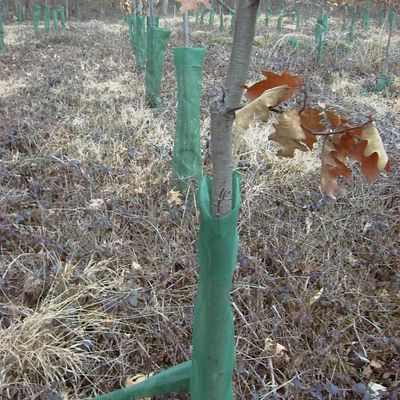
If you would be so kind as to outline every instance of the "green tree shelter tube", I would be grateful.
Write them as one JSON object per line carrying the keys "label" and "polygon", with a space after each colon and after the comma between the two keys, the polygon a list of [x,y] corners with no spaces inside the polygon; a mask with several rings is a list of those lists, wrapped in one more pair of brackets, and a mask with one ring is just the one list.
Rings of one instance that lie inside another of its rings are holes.
{"label": "green tree shelter tube", "polygon": [[233,318],[230,297],[233,273],[236,265],[238,245],[237,223],[240,203],[240,194],[239,190],[240,180],[239,174],[235,173],[233,177],[232,198],[232,210],[221,218],[212,217],[212,184],[210,179],[203,177],[199,192],[200,218],[200,230],[198,246],[198,259],[200,267],[200,279],[196,299],[193,332],[193,359],[163,371],[138,384],[96,397],[94,400],[133,400],[170,393],[189,391],[192,400],[233,400],[232,377],[235,360],[235,352]]}
{"label": "green tree shelter tube", "polygon": [[235,174],[233,178],[232,199],[232,211],[221,218],[213,217],[211,213],[212,203],[212,185],[210,180],[204,178],[201,183],[199,197],[200,211],[200,228],[198,253],[200,268],[200,278],[195,307],[193,334],[192,376],[190,382],[190,394],[192,400],[233,400],[232,377],[235,360],[234,330],[230,296],[232,285],[232,279],[237,260],[238,240],[237,224],[240,201],[239,185],[240,181],[239,175]]}
{"label": "green tree shelter tube", "polygon": [[37,34],[39,33],[39,20],[41,12],[41,6],[38,4],[37,3],[34,7],[34,33]]}
{"label": "green tree shelter tube", "polygon": [[201,48],[186,48],[174,48],[174,58],[176,70],[178,91],[178,105],[176,126],[172,164],[173,168],[173,178],[174,184],[180,191],[184,192],[187,188],[188,180],[194,177],[198,179],[202,176],[202,164],[200,140],[200,111],[201,89],[202,74],[204,61],[205,50]]}
{"label": "green tree shelter tube", "polygon": [[110,393],[95,397],[94,400],[127,400],[142,399],[148,397],[159,396],[168,393],[186,392],[189,390],[189,386],[191,371],[191,361],[185,362],[154,375],[144,381]]}
{"label": "green tree shelter tube", "polygon": [[136,64],[139,68],[144,69],[146,62],[146,57],[145,38],[146,40],[145,31],[145,17],[141,16],[136,16],[136,22],[135,45],[135,52]]}
{"label": "green tree shelter tube", "polygon": [[5,47],[5,43],[4,36],[5,38],[4,25],[4,20],[2,12],[0,10],[0,53],[2,53],[4,51]]}
{"label": "green tree shelter tube", "polygon": [[146,97],[150,107],[157,108],[161,107],[162,103],[160,96],[161,86],[162,72],[168,40],[171,33],[171,31],[165,29],[152,27],[150,30],[148,47],[150,45],[146,69]]}
{"label": "green tree shelter tube", "polygon": [[61,24],[64,29],[65,27],[65,8],[64,6],[60,6],[59,11],[59,12],[61,19]]}
{"label": "green tree shelter tube", "polygon": [[152,17],[148,16],[146,18],[146,44],[149,44],[150,44],[150,46],[148,45],[146,47],[146,60],[148,60],[151,52],[152,51],[151,46],[150,29],[152,27],[158,27],[159,25],[159,16]]}
{"label": "green tree shelter tube", "polygon": [[46,5],[45,7],[44,14],[44,24],[45,30],[46,32],[50,32],[50,15],[51,9],[50,11],[50,6]]}
{"label": "green tree shelter tube", "polygon": [[54,32],[59,32],[58,16],[58,12],[57,9],[54,9],[53,12],[53,20]]}
{"label": "green tree shelter tube", "polygon": [[212,27],[214,26],[215,13],[214,6],[212,3],[209,15],[209,26]]}

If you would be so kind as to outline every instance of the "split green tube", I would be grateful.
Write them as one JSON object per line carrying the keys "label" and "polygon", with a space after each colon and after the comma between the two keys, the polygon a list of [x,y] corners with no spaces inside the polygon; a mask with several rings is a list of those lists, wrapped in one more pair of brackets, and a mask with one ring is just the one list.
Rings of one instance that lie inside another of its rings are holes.
{"label": "split green tube", "polygon": [[150,377],[144,381],[110,393],[95,397],[93,400],[128,400],[141,399],[149,397],[158,396],[168,393],[175,393],[188,391],[191,372],[191,361],[187,361]]}
{"label": "split green tube", "polygon": [[235,174],[233,178],[232,199],[232,211],[221,218],[214,218],[211,213],[212,185],[210,180],[204,178],[201,183],[199,195],[200,213],[200,229],[198,249],[198,253],[200,268],[200,280],[196,298],[193,335],[192,375],[190,381],[190,392],[191,400],[233,400],[232,378],[235,361],[235,351],[233,317],[231,306],[230,294],[232,287],[232,279],[237,260],[238,238],[237,223],[240,199],[239,186],[240,176]]}
{"label": "split green tube", "polygon": [[174,58],[176,70],[178,91],[178,105],[174,145],[172,165],[173,183],[182,192],[186,191],[188,182],[192,178],[199,180],[202,174],[202,164],[200,138],[200,113],[201,87],[205,50],[201,48],[174,48]]}

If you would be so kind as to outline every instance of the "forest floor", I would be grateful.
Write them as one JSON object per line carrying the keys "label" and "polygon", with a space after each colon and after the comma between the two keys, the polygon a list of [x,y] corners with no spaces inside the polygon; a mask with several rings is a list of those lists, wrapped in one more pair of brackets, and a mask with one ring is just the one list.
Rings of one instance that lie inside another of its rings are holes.
{"label": "forest floor", "polygon": [[[160,26],[173,28],[165,65],[162,92],[164,108],[152,111],[145,104],[144,72],[136,67],[127,27],[122,21],[71,23],[59,33],[33,35],[31,25],[6,24],[6,51],[0,57],[0,355],[1,364],[0,395],[1,399],[79,399],[123,387],[130,376],[162,370],[190,358],[194,299],[197,282],[196,243],[199,219],[196,205],[185,199],[177,205],[171,196],[171,163],[177,96],[172,47],[182,45],[180,19],[161,20]],[[274,17],[268,31],[260,16],[249,81],[260,80],[262,68],[280,73],[287,69],[305,80],[310,104],[324,103],[359,123],[373,115],[392,163],[392,171],[369,186],[353,164],[353,178],[341,184],[336,201],[324,197],[319,190],[320,152],[297,154],[294,159],[280,159],[268,138],[273,125],[254,122],[242,143],[240,160],[242,204],[239,224],[241,249],[234,278],[233,293],[237,354],[234,382],[236,399],[291,399],[366,398],[380,387],[393,396],[400,383],[400,113],[399,80],[381,93],[366,93],[363,88],[374,84],[381,71],[387,34],[373,23],[370,32],[358,31],[354,42],[348,42],[342,22],[333,19],[326,40],[325,59],[317,67],[313,33],[314,18],[297,33],[292,21],[286,19],[281,33],[276,32]],[[229,21],[223,33],[216,27],[192,23],[192,45],[206,47],[201,114],[205,169],[209,171],[209,100],[219,91],[230,53]],[[400,33],[394,33],[389,62],[389,76],[400,76]],[[285,347],[278,356],[272,356],[264,347],[267,338]],[[288,43],[295,36],[301,46],[294,51]]]}

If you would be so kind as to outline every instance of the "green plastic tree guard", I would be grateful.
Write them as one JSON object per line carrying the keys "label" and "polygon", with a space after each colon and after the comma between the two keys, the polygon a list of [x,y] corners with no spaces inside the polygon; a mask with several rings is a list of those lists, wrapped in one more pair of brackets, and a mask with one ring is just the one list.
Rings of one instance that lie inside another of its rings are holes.
{"label": "green plastic tree guard", "polygon": [[317,64],[320,65],[322,61],[324,53],[324,48],[325,36],[327,32],[329,27],[328,16],[329,15],[325,14],[318,17],[314,32],[315,39],[316,43],[317,55]]}
{"label": "green plastic tree guard", "polygon": [[198,179],[202,176],[202,164],[200,140],[200,113],[201,85],[205,51],[201,48],[186,48],[174,48],[174,58],[176,70],[178,91],[178,106],[173,155],[172,166],[173,181],[175,186],[182,192],[186,191],[188,181],[194,177]]}
{"label": "green plastic tree guard", "polygon": [[5,41],[4,36],[5,38],[4,27],[4,20],[2,12],[0,10],[0,53],[2,53],[4,51],[5,47]]}
{"label": "green plastic tree guard", "polygon": [[158,396],[168,393],[186,392],[189,390],[189,386],[191,371],[191,361],[188,361],[163,371],[155,375],[140,383],[112,392],[94,398],[94,400],[127,400],[142,399],[147,397]]}
{"label": "green plastic tree guard", "polygon": [[230,33],[233,34],[234,30],[235,32],[236,16],[236,11],[234,11],[231,16],[231,22],[230,29]]}
{"label": "green plastic tree guard", "polygon": [[50,12],[51,14],[50,6],[46,5],[45,7],[44,14],[44,24],[45,30],[46,32],[50,32]]}
{"label": "green plastic tree guard", "polygon": [[77,12],[76,16],[77,22],[79,22],[81,21],[81,11],[79,7],[77,10]]}
{"label": "green plastic tree guard", "polygon": [[204,23],[205,12],[205,8],[204,4],[200,4],[200,24],[203,25]]}
{"label": "green plastic tree guard", "polygon": [[215,14],[214,6],[212,5],[210,10],[209,17],[209,26],[212,27],[214,26]]}
{"label": "green plastic tree guard", "polygon": [[64,29],[65,27],[65,10],[64,6],[60,6],[59,11],[59,12],[61,19],[61,24]]}
{"label": "green plastic tree guard", "polygon": [[24,6],[20,5],[17,5],[17,10],[16,8],[17,16],[18,23],[22,23],[25,22],[25,10]]}
{"label": "green plastic tree guard", "polygon": [[162,72],[168,40],[172,31],[164,29],[151,27],[149,37],[150,41],[147,45],[152,47],[149,51],[146,69],[146,97],[150,107],[157,108],[162,107],[162,102],[160,96],[161,86]]}
{"label": "green plastic tree guard", "polygon": [[232,211],[221,218],[214,218],[211,213],[212,185],[210,179],[203,179],[200,186],[199,198],[200,210],[200,226],[198,255],[200,267],[200,277],[196,300],[193,332],[193,343],[192,374],[190,382],[190,390],[191,400],[233,400],[232,378],[235,361],[234,327],[230,296],[232,288],[232,279],[237,260],[238,240],[237,223],[240,201],[239,185],[240,181],[239,175],[235,174],[233,178],[232,199]]}
{"label": "green plastic tree guard", "polygon": [[135,53],[136,63],[139,68],[143,69],[145,68],[146,60],[145,29],[145,17],[141,16],[136,16],[136,23],[135,46]]}
{"label": "green plastic tree guard", "polygon": [[37,3],[34,7],[34,33],[37,34],[39,33],[39,20],[41,12],[41,6],[38,4]]}
{"label": "green plastic tree guard", "polygon": [[58,16],[58,12],[57,9],[54,9],[53,12],[53,20],[54,32],[59,32]]}
{"label": "green plastic tree guard", "polygon": [[134,400],[153,396],[190,390],[191,400],[233,400],[232,376],[235,363],[235,351],[233,317],[230,298],[230,293],[232,289],[232,279],[237,260],[238,240],[237,222],[240,203],[240,176],[236,172],[233,177],[232,194],[232,211],[220,219],[213,217],[211,209],[212,183],[209,178],[203,178],[199,189],[200,223],[200,229],[198,245],[198,259],[200,267],[200,278],[196,299],[193,332],[193,359],[163,371],[138,384],[96,397],[95,400]]}
{"label": "green plastic tree guard", "polygon": [[298,31],[300,30],[301,18],[301,11],[299,7],[297,7],[295,13],[295,19],[296,27],[296,31]]}
{"label": "green plastic tree guard", "polygon": [[150,56],[150,54],[152,50],[149,45],[150,42],[151,44],[150,32],[150,28],[153,27],[158,27],[159,25],[159,18],[160,17],[156,16],[152,18],[149,16],[147,16],[146,19],[146,45],[147,43],[146,50],[146,60],[148,60]]}

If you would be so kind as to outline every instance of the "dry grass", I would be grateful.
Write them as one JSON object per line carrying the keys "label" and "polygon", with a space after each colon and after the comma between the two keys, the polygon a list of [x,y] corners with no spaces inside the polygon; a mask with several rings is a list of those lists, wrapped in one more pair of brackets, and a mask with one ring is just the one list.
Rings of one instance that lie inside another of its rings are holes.
{"label": "dry grass", "polygon": [[[0,234],[1,358],[0,393],[6,399],[78,399],[120,387],[128,376],[141,372],[157,371],[190,358],[193,303],[197,279],[195,245],[198,232],[197,208],[188,201],[182,208],[168,205],[176,96],[172,51],[167,54],[163,92],[165,109],[155,112],[147,108],[144,99],[143,72],[135,67],[126,27],[119,23],[94,22],[71,24],[64,33],[31,37],[31,27],[6,26],[7,52],[0,57]],[[279,159],[267,138],[269,128],[255,122],[242,144],[239,166],[243,174],[240,226],[241,253],[235,275],[233,295],[238,355],[234,386],[239,399],[362,398],[362,383],[378,382],[391,390],[399,385],[400,356],[399,274],[400,248],[400,180],[398,92],[391,90],[375,95],[362,95],[362,87],[371,81],[375,67],[378,35],[361,38],[349,48],[339,23],[329,38],[325,64],[316,70],[311,26],[304,27],[298,36],[301,47],[297,53],[287,48],[287,39],[293,32],[285,29],[281,35],[258,27],[258,36],[263,38],[262,45],[255,47],[250,80],[258,79],[260,68],[282,71],[287,68],[305,77],[311,102],[322,101],[354,116],[355,121],[373,113],[383,134],[394,171],[369,187],[356,171],[353,180],[343,183],[337,202],[325,200],[319,192],[319,153],[301,154],[292,160]],[[208,140],[208,102],[220,86],[230,49],[218,41],[217,27],[213,35],[192,34],[194,45],[207,44],[202,119],[205,144]],[[263,349],[266,337],[277,341],[287,347],[287,356],[271,358]],[[399,75],[399,35],[394,38],[390,74]],[[179,19],[171,19],[162,23],[179,31]],[[181,45],[181,36],[172,34],[172,46]],[[312,297],[323,288],[322,298],[310,305]],[[209,154],[205,145],[206,170],[209,166]],[[332,395],[337,387],[342,389],[336,397]]]}

